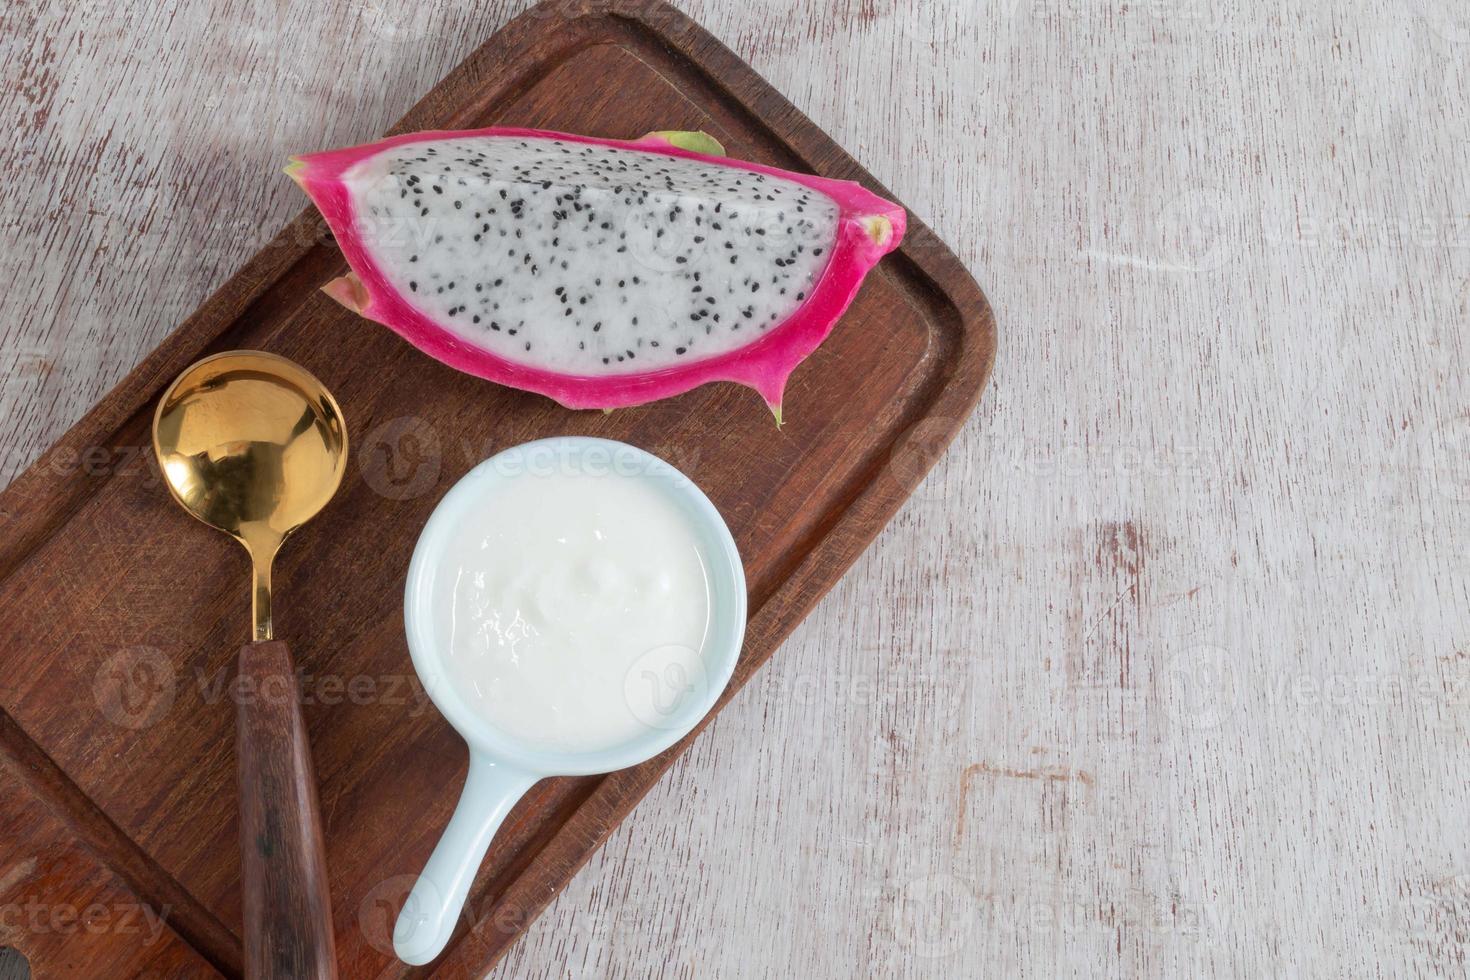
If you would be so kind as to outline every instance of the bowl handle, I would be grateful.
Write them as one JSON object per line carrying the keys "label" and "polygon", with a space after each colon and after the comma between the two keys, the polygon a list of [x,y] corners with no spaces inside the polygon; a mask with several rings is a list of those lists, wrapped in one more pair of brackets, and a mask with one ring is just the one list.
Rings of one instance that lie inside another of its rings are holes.
{"label": "bowl handle", "polygon": [[394,951],[403,962],[413,965],[424,965],[439,955],[451,936],[470,887],[494,835],[512,806],[539,778],[472,750],[466,782],[450,821],[399,914],[394,927]]}

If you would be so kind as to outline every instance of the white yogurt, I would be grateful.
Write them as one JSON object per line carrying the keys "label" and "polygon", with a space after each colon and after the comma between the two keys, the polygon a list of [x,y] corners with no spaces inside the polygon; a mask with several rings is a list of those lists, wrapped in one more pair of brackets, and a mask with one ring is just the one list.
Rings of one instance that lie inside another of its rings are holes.
{"label": "white yogurt", "polygon": [[574,752],[594,751],[622,744],[658,726],[671,682],[676,696],[685,679],[703,679],[702,653],[710,620],[709,566],[693,521],[651,476],[610,471],[595,476],[582,472],[553,472],[499,481],[459,525],[443,556],[432,599],[433,616],[446,640],[445,673],[465,703],[500,731],[532,747]]}

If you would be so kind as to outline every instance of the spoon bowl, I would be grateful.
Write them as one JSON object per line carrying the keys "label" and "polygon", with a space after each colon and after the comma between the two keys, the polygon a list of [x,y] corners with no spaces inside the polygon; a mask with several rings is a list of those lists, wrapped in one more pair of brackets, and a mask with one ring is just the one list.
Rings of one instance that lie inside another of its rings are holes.
{"label": "spoon bowl", "polygon": [[175,380],[159,403],[153,429],[154,446],[166,483],[175,499],[196,518],[235,537],[249,550],[256,573],[254,600],[255,640],[271,639],[270,580],[271,561],[284,538],[322,509],[338,488],[347,464],[347,435],[340,408],[328,390],[308,371],[283,357],[259,351],[229,351],[198,361]]}

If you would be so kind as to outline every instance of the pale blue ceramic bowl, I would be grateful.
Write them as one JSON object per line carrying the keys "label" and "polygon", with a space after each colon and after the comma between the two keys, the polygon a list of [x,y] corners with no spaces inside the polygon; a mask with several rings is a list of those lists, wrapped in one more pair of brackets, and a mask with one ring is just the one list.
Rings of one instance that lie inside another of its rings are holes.
{"label": "pale blue ceramic bowl", "polygon": [[[477,465],[445,495],[424,527],[412,557],[406,587],[404,620],[413,664],[431,700],[470,746],[469,772],[456,810],[398,917],[394,934],[395,952],[405,963],[424,964],[437,957],[450,937],[474,877],[503,818],[518,798],[543,776],[599,774],[641,763],[678,742],[706,715],[728,682],[741,650],[747,613],[743,566],[729,529],[709,499],[682,473],[656,456],[622,442],[584,437],[556,437],[512,447]],[[503,481],[537,478],[564,471],[592,478],[630,478],[650,481],[688,517],[706,556],[711,616],[702,655],[704,675],[693,679],[644,731],[625,743],[593,752],[563,752],[526,744],[501,731],[466,703],[446,674],[441,656],[447,648],[434,616],[432,598],[447,546],[468,517]]]}

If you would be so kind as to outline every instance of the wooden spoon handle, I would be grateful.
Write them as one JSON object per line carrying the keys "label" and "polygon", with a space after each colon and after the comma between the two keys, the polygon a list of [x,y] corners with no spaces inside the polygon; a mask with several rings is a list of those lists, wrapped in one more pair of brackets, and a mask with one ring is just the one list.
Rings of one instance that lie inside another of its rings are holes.
{"label": "wooden spoon handle", "polygon": [[336,978],[335,954],[327,876],[316,788],[293,662],[285,642],[265,640],[242,647],[239,656],[237,698],[237,750],[244,927],[245,974],[248,980],[318,978]]}

